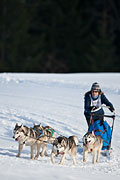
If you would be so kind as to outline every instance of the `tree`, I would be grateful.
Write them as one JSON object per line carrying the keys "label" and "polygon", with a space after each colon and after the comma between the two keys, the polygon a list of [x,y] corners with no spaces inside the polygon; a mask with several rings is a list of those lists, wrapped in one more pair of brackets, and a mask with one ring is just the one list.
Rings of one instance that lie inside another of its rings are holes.
{"label": "tree", "polygon": [[[109,17],[108,9],[105,7],[104,7],[102,15],[103,16],[99,19],[96,31],[97,32],[92,35],[92,40],[91,51],[88,55],[87,53],[87,65],[90,66],[90,71],[95,72],[113,72],[117,70],[116,67],[117,58],[116,55],[116,49],[114,44],[115,40],[114,30],[112,24],[112,20],[110,16]],[[88,70],[89,72],[89,69]]]}
{"label": "tree", "polygon": [[1,9],[0,19],[1,17],[0,26],[0,32],[2,35],[0,41],[0,71],[17,71],[22,70],[22,63],[25,59],[25,55],[26,51],[25,48],[27,40],[27,34],[28,26],[27,13],[25,9],[25,6],[24,1],[14,0],[8,1],[10,0],[2,0],[4,1],[0,1]]}

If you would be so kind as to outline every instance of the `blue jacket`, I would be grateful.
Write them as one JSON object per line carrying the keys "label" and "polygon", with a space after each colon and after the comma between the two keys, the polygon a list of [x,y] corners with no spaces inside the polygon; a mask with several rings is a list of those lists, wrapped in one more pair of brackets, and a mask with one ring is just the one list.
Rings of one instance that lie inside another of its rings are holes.
{"label": "blue jacket", "polygon": [[[90,97],[91,91],[90,91],[86,93],[84,99],[84,115],[88,117],[90,117],[91,111],[91,98]],[[112,112],[114,109],[114,108],[111,102],[109,102],[109,101],[106,97],[102,91],[100,92],[101,98],[101,104],[106,104],[104,105],[111,107],[109,108]],[[94,113],[98,114],[103,115],[104,115],[104,112],[102,108]]]}

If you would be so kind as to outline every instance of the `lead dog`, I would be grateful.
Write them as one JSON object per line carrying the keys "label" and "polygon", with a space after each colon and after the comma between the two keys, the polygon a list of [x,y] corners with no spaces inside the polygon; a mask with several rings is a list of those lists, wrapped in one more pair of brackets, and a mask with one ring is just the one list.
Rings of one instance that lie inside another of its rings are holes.
{"label": "lead dog", "polygon": [[[28,128],[28,127],[23,125],[19,126],[18,126],[17,122],[14,129],[14,130],[13,134],[14,133],[13,137],[17,142],[18,140],[18,151],[17,158],[18,156],[19,158],[22,151],[24,143],[26,146],[30,146],[31,148],[31,159],[33,159],[33,153],[35,149],[36,152],[35,159],[37,159],[39,155],[44,156],[46,152],[46,148],[48,143],[48,138],[42,131],[40,132],[36,130],[33,129],[35,128]],[[40,148],[42,148],[42,151],[40,155],[40,152]]]}
{"label": "lead dog", "polygon": [[88,152],[91,152],[93,155],[92,163],[95,163],[99,161],[100,154],[103,143],[103,141],[101,137],[100,136],[96,136],[92,130],[92,133],[87,132],[84,136],[83,139],[83,162],[87,161],[86,160],[86,157]]}
{"label": "lead dog", "polygon": [[51,162],[54,163],[54,158],[55,154],[56,156],[60,154],[61,156],[62,154],[62,157],[59,164],[63,165],[64,163],[65,157],[67,153],[71,156],[73,160],[73,164],[76,165],[76,160],[77,148],[78,140],[76,136],[71,136],[68,138],[64,136],[60,136],[54,140],[53,145],[51,156]]}

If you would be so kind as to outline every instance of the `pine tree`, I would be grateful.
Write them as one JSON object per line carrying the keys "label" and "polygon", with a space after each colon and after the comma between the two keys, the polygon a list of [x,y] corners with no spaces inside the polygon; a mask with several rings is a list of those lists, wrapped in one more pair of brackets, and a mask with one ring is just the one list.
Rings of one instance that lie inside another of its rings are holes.
{"label": "pine tree", "polygon": [[0,40],[0,71],[22,71],[23,62],[25,59],[25,55],[26,51],[25,48],[27,40],[28,21],[27,17],[27,13],[25,9],[25,5],[24,1],[14,0],[8,1],[10,0],[2,0],[4,1],[0,1],[1,8],[0,15],[1,13],[0,19],[1,17],[0,26],[0,32],[2,36],[1,35],[2,38]]}
{"label": "pine tree", "polygon": [[97,29],[96,33],[91,36],[92,40],[91,48],[91,52],[88,54],[87,55],[87,62],[88,70],[88,72],[90,67],[90,71],[95,72],[112,72],[116,71],[116,64],[117,60],[116,53],[116,49],[114,43],[115,37],[114,30],[112,24],[112,19],[110,19],[111,17],[109,16],[107,8],[104,8],[102,15],[102,16],[99,20],[97,25]]}

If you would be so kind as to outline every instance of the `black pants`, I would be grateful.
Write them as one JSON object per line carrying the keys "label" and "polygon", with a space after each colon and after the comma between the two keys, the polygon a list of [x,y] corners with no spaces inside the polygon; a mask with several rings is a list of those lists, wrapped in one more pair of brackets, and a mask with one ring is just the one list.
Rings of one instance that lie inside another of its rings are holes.
{"label": "black pants", "polygon": [[90,123],[90,116],[86,115],[88,116],[85,115],[85,116],[87,123],[89,129]]}
{"label": "black pants", "polygon": [[[92,118],[93,118],[93,122],[97,120],[100,120],[101,122],[101,126],[103,122],[103,117],[102,116],[98,117],[99,116],[95,116],[93,117]],[[88,115],[85,115],[86,120],[88,125],[88,129],[89,127],[92,122],[91,121],[91,117]]]}

